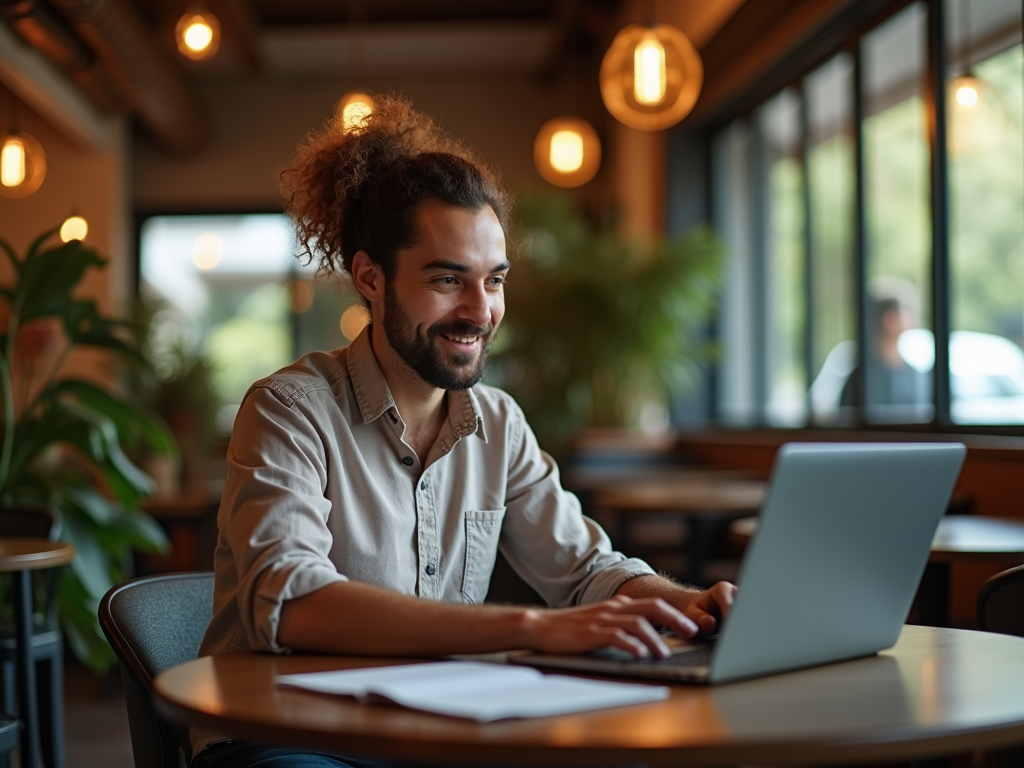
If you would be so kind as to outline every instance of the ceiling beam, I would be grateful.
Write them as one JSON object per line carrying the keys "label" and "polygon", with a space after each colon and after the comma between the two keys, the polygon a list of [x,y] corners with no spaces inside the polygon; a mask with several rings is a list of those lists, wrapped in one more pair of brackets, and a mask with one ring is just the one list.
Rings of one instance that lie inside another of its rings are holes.
{"label": "ceiling beam", "polygon": [[101,113],[83,93],[42,54],[24,42],[4,24],[0,22],[0,79],[7,88],[44,120],[73,144],[86,149],[102,150],[110,147],[115,137],[115,121]]}

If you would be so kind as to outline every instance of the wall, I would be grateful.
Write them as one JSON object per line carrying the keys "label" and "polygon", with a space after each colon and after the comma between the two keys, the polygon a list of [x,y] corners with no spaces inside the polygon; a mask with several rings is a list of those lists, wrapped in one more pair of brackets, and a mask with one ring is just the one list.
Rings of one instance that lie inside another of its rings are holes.
{"label": "wall", "polygon": [[[0,237],[9,242],[20,256],[36,237],[48,229],[58,227],[67,216],[77,213],[88,221],[89,231],[85,242],[111,261],[106,275],[95,271],[89,275],[86,289],[107,308],[121,305],[127,293],[125,266],[131,256],[127,207],[127,156],[124,123],[114,123],[114,140],[107,149],[84,149],[72,143],[23,105],[18,112],[21,130],[34,136],[43,147],[47,157],[47,174],[40,188],[28,197],[14,200],[0,197]],[[0,269],[4,280],[10,279],[9,267],[5,262]],[[4,102],[10,96],[3,92]]]}
{"label": "wall", "polygon": [[[19,128],[39,140],[47,157],[47,174],[40,188],[30,196],[20,199],[0,198],[0,236],[11,245],[20,258],[35,238],[48,229],[59,227],[65,218],[76,212],[87,220],[89,228],[85,243],[97,249],[108,262],[106,269],[88,271],[77,295],[96,300],[103,312],[121,312],[129,295],[128,266],[134,259],[127,205],[127,145],[125,125],[121,120],[111,122],[112,139],[105,149],[83,148],[72,143],[26,107],[19,109]],[[103,381],[110,374],[101,353],[84,350],[73,356],[64,367],[67,373]],[[56,333],[51,333],[46,337],[40,366],[54,360],[59,350]],[[4,258],[0,263],[0,284],[8,285],[12,277],[11,265]],[[4,102],[10,96],[3,92]]]}
{"label": "wall", "polygon": [[[276,209],[280,203],[275,172],[287,162],[299,140],[332,116],[335,102],[352,84],[341,78],[312,79],[250,78],[199,83],[199,94],[212,119],[213,131],[210,144],[194,157],[178,158],[162,154],[142,139],[136,146],[133,167],[133,202],[137,209],[152,211],[238,209]],[[494,75],[370,80],[362,84],[373,92],[399,91],[411,98],[415,106],[437,118],[448,132],[474,146],[486,161],[496,166],[513,189],[544,184],[534,168],[532,154],[534,136],[548,118],[573,113],[592,121],[607,146],[604,111],[599,102],[596,82],[589,84],[571,73],[547,87],[527,77]],[[579,190],[583,198],[599,196],[607,174],[607,157],[597,178]]]}

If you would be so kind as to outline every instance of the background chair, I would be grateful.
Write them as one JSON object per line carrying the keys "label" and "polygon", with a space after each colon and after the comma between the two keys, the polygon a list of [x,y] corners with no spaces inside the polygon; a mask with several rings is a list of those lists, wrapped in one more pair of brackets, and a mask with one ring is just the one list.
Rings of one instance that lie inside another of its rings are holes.
{"label": "background chair", "polygon": [[114,587],[102,599],[98,610],[101,627],[119,660],[136,768],[186,768],[191,756],[187,729],[169,722],[156,712],[151,702],[153,677],[166,669],[197,657],[201,641],[212,614],[214,576],[211,571],[145,577]]}
{"label": "background chair", "polygon": [[997,574],[989,579],[980,590],[977,602],[977,615],[980,629],[987,631],[1024,637],[1024,566],[1018,566]]}
{"label": "background chair", "polygon": [[[1001,572],[988,579],[980,591],[977,602],[977,616],[980,630],[1024,637],[1024,564]],[[1008,749],[997,752],[1000,768],[1024,768],[1024,745]]]}
{"label": "background chair", "polygon": [[[57,569],[48,569],[39,573],[33,589],[37,607],[42,603],[43,611],[34,616],[31,655],[36,667],[41,749],[44,763],[48,768],[64,768],[63,641],[57,614],[56,583]],[[0,537],[19,537],[42,538],[54,541],[60,538],[61,528],[60,521],[51,511],[44,508],[6,508],[0,511]],[[0,710],[14,715],[17,708],[16,677],[16,643],[14,625],[7,622],[0,624],[0,685],[2,692]],[[0,768],[9,766],[9,757],[0,751]]]}

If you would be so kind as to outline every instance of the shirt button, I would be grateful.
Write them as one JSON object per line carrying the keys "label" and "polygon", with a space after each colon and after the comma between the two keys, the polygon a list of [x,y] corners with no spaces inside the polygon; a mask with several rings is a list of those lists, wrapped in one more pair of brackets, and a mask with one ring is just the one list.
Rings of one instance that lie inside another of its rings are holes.
{"label": "shirt button", "polygon": [[411,466],[414,462],[413,458],[409,456],[406,456],[401,459],[402,464],[406,466]]}
{"label": "shirt button", "polygon": [[427,489],[427,485],[426,481],[421,481],[420,485],[420,489],[422,490],[426,490]]}
{"label": "shirt button", "polygon": [[436,567],[433,563],[426,565],[425,571],[428,576],[432,576],[436,574]]}

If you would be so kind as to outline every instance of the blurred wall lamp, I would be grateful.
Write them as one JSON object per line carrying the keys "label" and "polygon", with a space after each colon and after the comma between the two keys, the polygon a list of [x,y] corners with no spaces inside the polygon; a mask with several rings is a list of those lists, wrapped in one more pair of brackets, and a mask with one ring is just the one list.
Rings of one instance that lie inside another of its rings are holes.
{"label": "blurred wall lamp", "polygon": [[19,130],[17,122],[17,112],[18,104],[12,95],[8,130],[0,142],[0,196],[8,198],[23,198],[35,192],[43,182],[46,174],[46,155],[40,143],[32,136]]}
{"label": "blurred wall lamp", "polygon": [[652,21],[647,25],[629,25],[617,34],[603,59],[600,71],[601,94],[606,107],[615,118],[629,127],[649,131],[662,130],[677,123],[690,112],[700,92],[703,76],[702,61],[687,37],[677,27]]}
{"label": "blurred wall lamp", "polygon": [[559,117],[547,121],[538,132],[534,145],[534,161],[538,171],[545,180],[557,186],[568,188],[577,187],[591,180],[599,169],[601,158],[601,148],[600,141],[593,127],[584,119],[572,117]]}
{"label": "blurred wall lamp", "polygon": [[66,243],[75,240],[80,241],[84,240],[88,232],[88,223],[84,218],[74,213],[64,221],[59,231],[59,235],[62,241]]}
{"label": "blurred wall lamp", "polygon": [[182,55],[194,60],[200,60],[207,59],[215,55],[219,47],[220,39],[220,27],[219,20],[200,3],[192,3],[177,23],[175,31],[178,50]]}

